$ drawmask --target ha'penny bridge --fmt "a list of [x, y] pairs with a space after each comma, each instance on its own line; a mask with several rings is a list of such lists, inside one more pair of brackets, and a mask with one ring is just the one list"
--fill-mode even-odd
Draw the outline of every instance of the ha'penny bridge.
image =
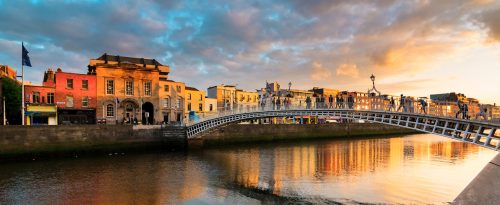
[[312, 109], [260, 110], [255, 109], [251, 110], [223, 112], [215, 116], [208, 116], [202, 117], [195, 121], [189, 123], [186, 128], [187, 139], [197, 138], [213, 129], [230, 124], [244, 121], [257, 120], [265, 118], [284, 117], [310, 116], [321, 117], [332, 117], [344, 121], [359, 121], [375, 123], [379, 123], [396, 126], [433, 134], [477, 145], [498, 151], [500, 147], [500, 124], [471, 120], [460, 119], [442, 116], [423, 114], [400, 112], [392, 112], [376, 110], [329, 109]]

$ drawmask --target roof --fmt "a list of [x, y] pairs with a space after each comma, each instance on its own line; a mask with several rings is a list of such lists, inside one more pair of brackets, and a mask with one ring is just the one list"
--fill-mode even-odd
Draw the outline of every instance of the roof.
[[186, 86], [185, 89], [186, 90], [199, 91], [199, 90], [193, 87]]
[[149, 59], [133, 57], [120, 56], [116, 55], [109, 55], [106, 53], [103, 54], [103, 55], [96, 59], [98, 60], [113, 61], [128, 62], [133, 64], [137, 64], [156, 65], [161, 66], [163, 65], [154, 59]]

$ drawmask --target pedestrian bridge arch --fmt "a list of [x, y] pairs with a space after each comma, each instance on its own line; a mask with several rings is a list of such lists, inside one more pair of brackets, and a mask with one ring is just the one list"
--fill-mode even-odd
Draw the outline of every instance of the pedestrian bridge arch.
[[474, 144], [494, 150], [499, 151], [500, 145], [500, 125], [496, 124], [477, 121], [459, 119], [412, 113], [389, 112], [383, 111], [352, 110], [348, 109], [317, 109], [313, 110], [305, 109], [299, 109], [295, 110], [283, 110], [257, 111], [233, 114], [211, 118], [200, 119], [200, 121], [188, 125], [186, 130], [188, 139], [196, 138], [209, 131], [215, 128], [229, 124], [243, 121], [274, 117], [314, 116], [329, 116], [349, 120], [362, 120], [366, 122], [379, 123], [397, 126], [446, 137]]

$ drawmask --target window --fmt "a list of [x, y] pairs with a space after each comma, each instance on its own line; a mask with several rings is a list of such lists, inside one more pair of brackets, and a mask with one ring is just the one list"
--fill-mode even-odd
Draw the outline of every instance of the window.
[[66, 96], [66, 107], [73, 107], [73, 96]]
[[176, 86], [177, 92], [181, 92], [181, 86], [178, 85]]
[[82, 89], [87, 90], [88, 88], [88, 80], [82, 80]]
[[41, 102], [44, 103], [45, 103], [45, 97], [43, 95], [42, 98]]
[[113, 117], [114, 115], [114, 108], [113, 104], [108, 104], [106, 107], [106, 116], [109, 117]]
[[191, 103], [189, 101], [187, 107], [188, 111], [191, 111]]
[[170, 98], [166, 97], [168, 98], [165, 98], [163, 102], [163, 106], [164, 108], [168, 108], [170, 103]]
[[213, 111], [213, 104], [210, 104], [209, 106], [209, 110], [212, 111]]
[[73, 89], [73, 79], [67, 79], [67, 88]]
[[203, 106], [202, 103], [199, 103], [199, 111], [202, 111], [203, 110]]
[[126, 83], [126, 95], [128, 96], [132, 96], [134, 92], [133, 87], [133, 81], [129, 80], [127, 80]]
[[48, 93], [47, 96], [47, 103], [50, 104], [54, 104], [54, 93]]
[[188, 97], [187, 101], [188, 100], [191, 100], [191, 94], [189, 92]]
[[144, 83], [144, 92], [145, 96], [151, 96], [151, 82], [149, 81], [145, 82]]
[[169, 92], [169, 85], [164, 85], [164, 90], [165, 92]]
[[199, 100], [202, 101], [203, 99], [203, 95], [201, 94], [198, 96], [200, 97]]
[[40, 103], [40, 93], [38, 92], [33, 92], [33, 103]]
[[88, 103], [89, 105], [89, 101], [88, 97], [84, 96], [86, 97], [82, 97], [82, 107], [88, 107], [89, 106]]
[[181, 106], [181, 100], [179, 99], [177, 99], [176, 106], [176, 108], [180, 108]]
[[114, 93], [114, 80], [106, 80], [106, 94], [109, 95], [113, 95]]

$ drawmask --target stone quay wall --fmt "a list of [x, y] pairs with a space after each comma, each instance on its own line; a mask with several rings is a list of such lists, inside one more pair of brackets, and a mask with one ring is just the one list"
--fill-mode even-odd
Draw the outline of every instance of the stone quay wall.
[[218, 128], [208, 132], [200, 137], [189, 140], [189, 146], [192, 147], [222, 145], [236, 143], [261, 142], [295, 140], [302, 140], [324, 138], [354, 137], [404, 134], [419, 133], [418, 131], [389, 125], [374, 123], [333, 123], [331, 124], [249, 124], [234, 124]]
[[162, 134], [162, 130], [160, 126], [139, 126], [135, 127], [130, 125], [61, 125], [57, 126], [0, 126], [0, 160], [8, 159], [27, 158], [35, 158], [47, 155], [70, 155], [125, 152], [136, 150], [164, 149], [168, 150], [175, 149], [183, 149], [185, 145], [185, 136], [176, 137], [177, 141], [173, 140]]

